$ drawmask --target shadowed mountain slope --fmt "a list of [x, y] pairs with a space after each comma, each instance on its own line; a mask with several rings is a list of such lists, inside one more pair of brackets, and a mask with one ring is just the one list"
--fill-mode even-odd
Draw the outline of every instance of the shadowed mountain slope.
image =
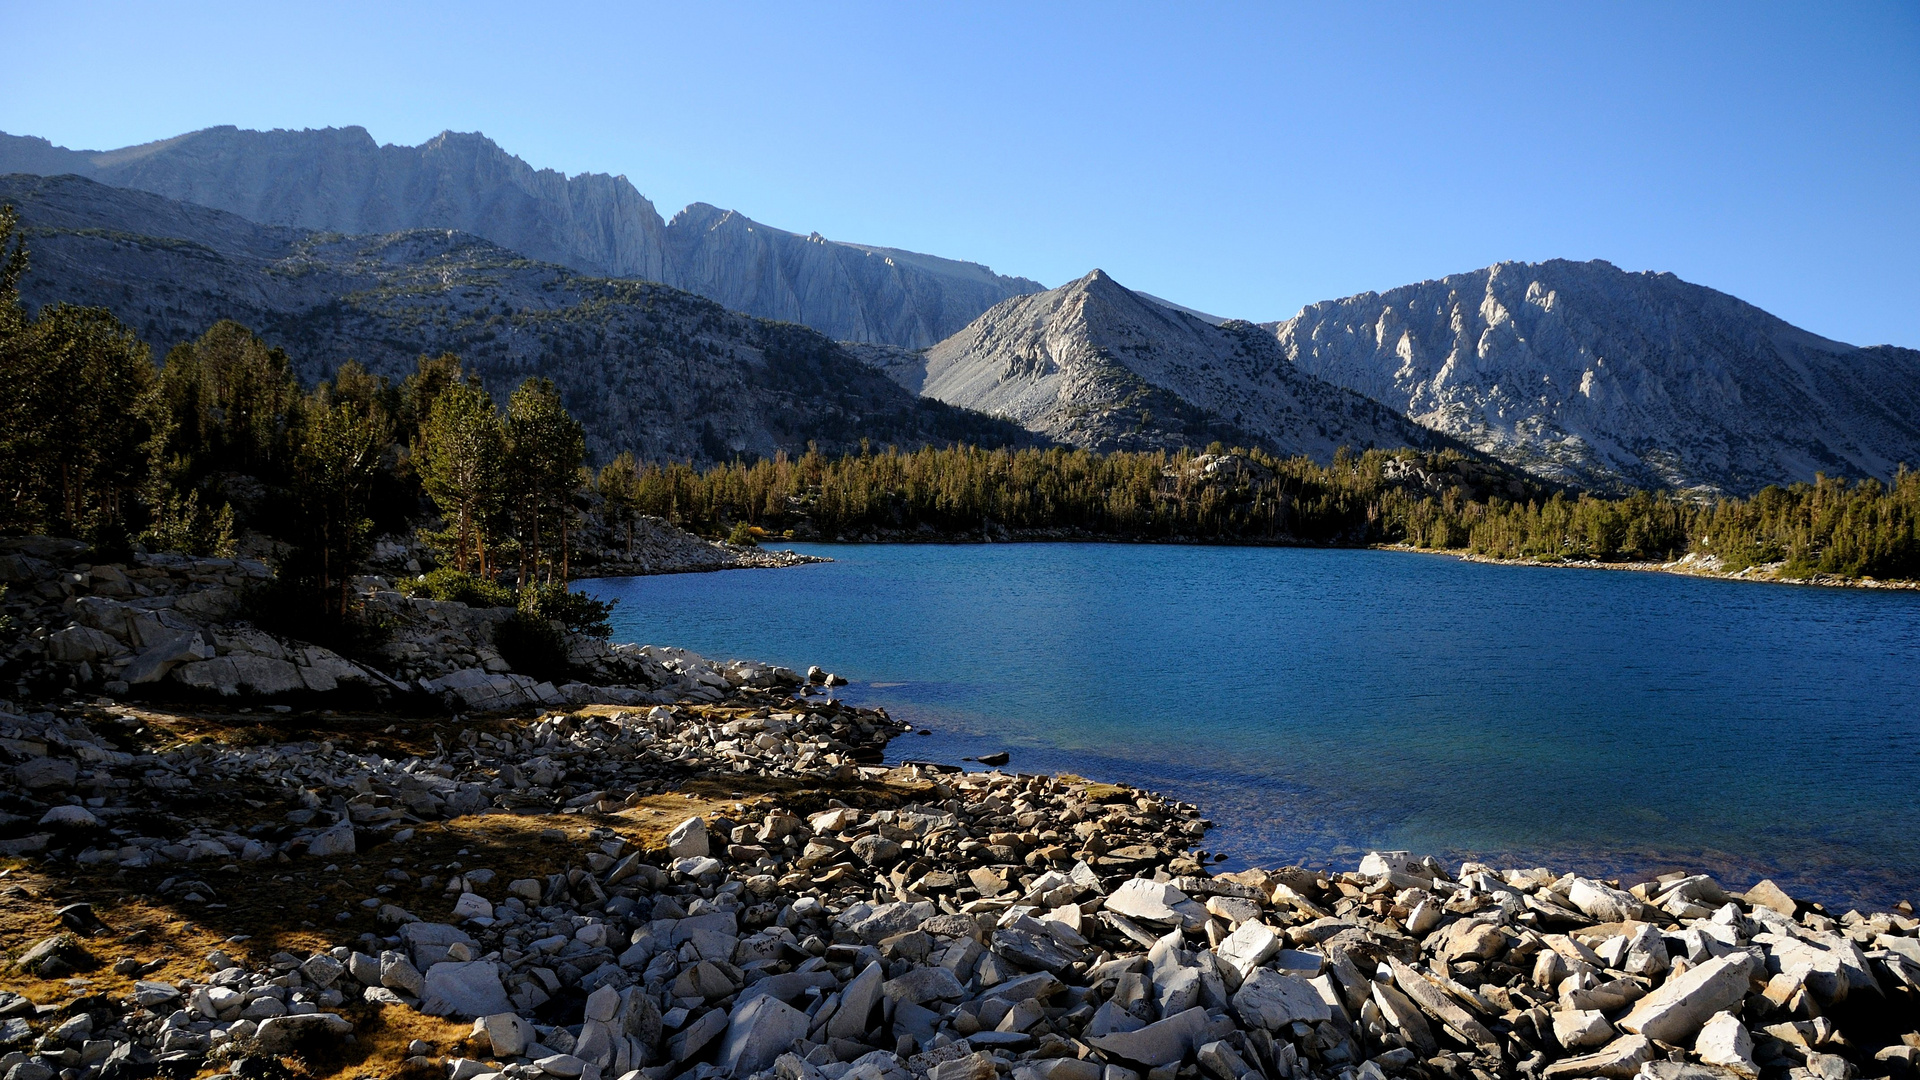
[[238, 214], [252, 221], [361, 235], [425, 228], [457, 229], [543, 261], [597, 276], [637, 278], [674, 285], [750, 314], [803, 323], [837, 339], [924, 346], [953, 333], [982, 311], [1009, 296], [1040, 290], [1039, 282], [996, 275], [984, 266], [885, 248], [837, 242], [767, 227], [736, 213], [696, 203], [667, 222], [624, 176], [537, 170], [478, 133], [445, 132], [417, 147], [378, 144], [363, 128], [256, 131], [216, 127], [156, 142], [104, 152], [66, 150], [38, 138], [0, 134], [0, 173], [74, 174]]
[[403, 376], [422, 353], [455, 352], [499, 394], [535, 374], [554, 378], [569, 408], [586, 425], [591, 455], [600, 460], [626, 448], [645, 459], [708, 459], [803, 450], [812, 441], [828, 452], [855, 449], [862, 439], [908, 446], [966, 441], [985, 445], [1030, 444], [1032, 436], [1010, 424], [916, 398], [813, 329], [731, 313], [714, 302], [660, 284], [592, 277], [531, 259], [455, 229], [420, 229], [360, 237], [257, 224], [228, 213], [70, 176], [0, 176], [0, 202], [18, 207], [33, 261], [21, 291], [31, 306], [63, 301], [107, 307], [159, 351], [196, 336], [219, 318], [237, 319], [288, 351], [309, 382], [351, 357], [381, 375]]

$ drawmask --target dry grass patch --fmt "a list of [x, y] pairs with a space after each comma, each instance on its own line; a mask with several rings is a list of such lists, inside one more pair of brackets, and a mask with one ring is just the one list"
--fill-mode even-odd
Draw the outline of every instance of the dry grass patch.
[[[278, 951], [300, 956], [392, 931], [364, 901], [393, 904], [426, 921], [448, 921], [454, 899], [445, 886], [453, 875], [486, 868], [496, 877], [473, 889], [497, 903], [516, 879], [545, 879], [586, 864], [597, 830], [611, 831], [641, 850], [661, 854], [669, 832], [692, 815], [751, 823], [777, 807], [805, 815], [837, 801], [869, 810], [947, 798], [949, 790], [899, 772], [879, 780], [826, 781], [713, 772], [690, 778], [673, 791], [637, 797], [617, 812], [492, 812], [418, 824], [405, 842], [371, 830], [360, 833], [362, 850], [348, 856], [252, 862], [169, 864], [146, 868], [54, 866], [16, 859], [0, 866], [0, 950], [14, 956], [63, 928], [55, 912], [69, 903], [87, 902], [107, 929], [81, 942], [100, 963], [67, 979], [42, 980], [0, 964], [0, 986], [47, 1005], [99, 995], [125, 999], [139, 978], [177, 983], [207, 978], [206, 955], [219, 949], [250, 970], [264, 970]], [[126, 751], [155, 752], [198, 742], [240, 748], [296, 741], [330, 741], [338, 748], [393, 757], [434, 755], [469, 730], [511, 734], [529, 721], [508, 717], [458, 723], [443, 718], [324, 712], [256, 713], [159, 705], [120, 705], [85, 710], [94, 729]], [[298, 1073], [320, 1080], [406, 1075], [407, 1046], [416, 1038], [432, 1045], [436, 1058], [461, 1053], [470, 1025], [421, 1015], [404, 1007], [375, 1008], [350, 1000], [339, 1011], [355, 1023], [354, 1041], [321, 1045], [292, 1063]], [[197, 824], [243, 831], [254, 824], [284, 825], [287, 792], [240, 778], [213, 792], [154, 793], [153, 814], [173, 821], [162, 830]], [[690, 710], [713, 722], [755, 715], [760, 709], [705, 707]], [[111, 966], [124, 957], [158, 965], [137, 975], [115, 975]], [[602, 717], [635, 710], [597, 705], [577, 714]]]

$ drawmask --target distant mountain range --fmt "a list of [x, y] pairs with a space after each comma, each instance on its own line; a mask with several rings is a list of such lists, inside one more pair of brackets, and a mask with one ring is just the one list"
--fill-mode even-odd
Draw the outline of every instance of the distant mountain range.
[[[1202, 446], [1216, 440], [1326, 458], [1336, 446], [1464, 445], [1561, 484], [1738, 493], [1826, 474], [1888, 477], [1902, 464], [1920, 466], [1920, 351], [1825, 340], [1728, 295], [1663, 274], [1626, 272], [1603, 262], [1512, 263], [1306, 307], [1292, 319], [1255, 327], [1125, 289], [1099, 270], [1054, 291], [968, 263], [787, 233], [699, 203], [665, 222], [625, 178], [537, 171], [479, 135], [444, 134], [419, 147], [377, 146], [362, 128], [260, 132], [219, 128], [103, 154], [65, 150], [40, 139], [0, 135], [0, 172], [74, 173], [101, 181], [5, 179], [0, 198], [21, 203], [38, 255], [28, 297], [105, 304], [161, 349], [228, 315], [254, 325], [318, 371], [350, 355], [396, 372], [418, 352], [451, 348], [501, 376], [547, 372], [582, 394], [600, 448], [706, 460], [818, 438], [823, 446], [938, 440], [965, 429], [991, 441], [1054, 440], [1101, 449]], [[834, 339], [731, 314], [723, 308], [812, 327]]]
[[1103, 449], [1204, 444], [1213, 438], [1326, 458], [1333, 446], [1431, 446], [1439, 434], [1552, 482], [1590, 488], [1640, 487], [1738, 493], [1817, 474], [1890, 477], [1903, 462], [1920, 467], [1920, 352], [1888, 346], [1861, 348], [1820, 338], [1739, 300], [1666, 274], [1626, 273], [1605, 262], [1510, 263], [1391, 291], [1312, 305], [1290, 320], [1262, 325], [1213, 320], [1121, 286], [1099, 270], [1060, 289], [1003, 301], [959, 333], [925, 350], [865, 348], [855, 353], [915, 393], [1011, 419], [1052, 439]]
[[288, 351], [309, 384], [349, 358], [396, 379], [412, 370], [419, 355], [453, 351], [501, 395], [531, 374], [552, 377], [585, 429], [596, 461], [630, 449], [644, 460], [711, 460], [805, 450], [810, 441], [828, 453], [857, 449], [861, 440], [909, 447], [962, 441], [988, 445], [1028, 445], [1037, 440], [1018, 426], [909, 394], [833, 341], [806, 327], [735, 314], [706, 299], [661, 284], [584, 276], [451, 229], [420, 229], [364, 237], [253, 223], [236, 215], [73, 176], [0, 176], [0, 202], [18, 208], [33, 261], [21, 289], [32, 307], [60, 301], [107, 307], [158, 350], [195, 337], [220, 318], [236, 319]]
[[941, 340], [1002, 299], [1043, 289], [1038, 281], [1000, 276], [977, 264], [779, 230], [699, 202], [664, 222], [652, 203], [622, 176], [536, 170], [480, 134], [446, 132], [417, 147], [377, 144], [364, 128], [252, 131], [227, 126], [111, 151], [69, 151], [40, 138], [0, 134], [0, 173], [72, 174], [230, 212], [255, 222], [358, 235], [383, 234], [422, 228], [455, 229], [537, 259], [596, 276], [634, 278], [674, 285], [744, 313], [808, 325], [836, 339], [920, 347]]
[[919, 353], [870, 349], [859, 353], [909, 390], [944, 402], [1006, 418], [1053, 440], [1104, 451], [1204, 446], [1214, 441], [1329, 459], [1338, 447], [1437, 447], [1449, 441], [1360, 394], [1334, 386], [1295, 368], [1271, 334], [1248, 322], [1226, 321], [1218, 325], [1123, 287], [1099, 269], [1061, 288], [1001, 302], [957, 334]]
[[1889, 477], [1902, 462], [1920, 468], [1920, 351], [1889, 346], [1862, 348], [1818, 337], [1729, 295], [1662, 273], [1629, 273], [1606, 262], [1509, 263], [1392, 290], [1316, 304], [1269, 328], [1299, 370], [1365, 394], [1427, 425], [1542, 477], [1589, 486], [1625, 485], [1744, 493], [1769, 483], [1811, 479], [1816, 474]]

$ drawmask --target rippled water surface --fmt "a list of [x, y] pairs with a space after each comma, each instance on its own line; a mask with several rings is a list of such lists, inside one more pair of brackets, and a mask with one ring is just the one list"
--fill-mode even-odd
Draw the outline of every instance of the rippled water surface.
[[822, 666], [854, 680], [842, 695], [933, 730], [894, 741], [890, 757], [947, 760], [1007, 748], [1021, 771], [1068, 771], [1147, 786], [1199, 802], [1216, 824], [1205, 844], [1239, 864], [1330, 863], [1345, 868], [1370, 846], [1625, 874], [1703, 867], [1735, 886], [1772, 874], [1817, 899], [1885, 903], [1920, 892], [1920, 594], [1771, 586], [1635, 573], [1484, 565], [1390, 552], [1029, 543], [1025, 545], [803, 545], [837, 561], [803, 567], [583, 582], [583, 589], [618, 600], [615, 639], [685, 646], [708, 655]]

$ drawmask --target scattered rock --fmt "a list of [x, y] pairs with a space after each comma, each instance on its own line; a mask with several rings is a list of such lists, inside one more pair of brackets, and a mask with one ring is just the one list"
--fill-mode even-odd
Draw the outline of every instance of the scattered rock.
[[1200, 1035], [1208, 1030], [1209, 1022], [1205, 1008], [1193, 1007], [1177, 1014], [1133, 1030], [1092, 1038], [1087, 1041], [1096, 1048], [1126, 1061], [1153, 1068], [1179, 1063], [1193, 1050]]
[[50, 809], [39, 819], [39, 825], [60, 828], [85, 828], [98, 827], [100, 823], [98, 818], [84, 807], [71, 805], [61, 805]]
[[477, 961], [465, 962], [447, 961], [430, 966], [425, 973], [421, 1010], [430, 1015], [472, 1018], [511, 1011], [513, 1007], [502, 984], [499, 965], [493, 961]]
[[766, 994], [754, 998], [734, 1011], [718, 1056], [718, 1065], [731, 1076], [742, 1077], [764, 1070], [808, 1030], [807, 1015]]
[[36, 757], [14, 767], [13, 774], [19, 786], [30, 793], [69, 789], [74, 786], [78, 771], [75, 762], [63, 758], [45, 757]]
[[677, 858], [706, 857], [710, 855], [709, 837], [704, 819], [693, 817], [683, 822], [670, 832], [667, 838], [667, 848], [671, 855]]
[[353, 825], [348, 821], [343, 821], [314, 836], [308, 843], [307, 852], [310, 856], [323, 858], [352, 854], [356, 852], [356, 840]]
[[13, 964], [18, 969], [44, 979], [60, 978], [93, 967], [97, 962], [73, 934], [63, 933], [45, 938], [22, 953]]
[[267, 1054], [283, 1054], [297, 1051], [305, 1040], [319, 1037], [336, 1037], [350, 1033], [353, 1026], [350, 1021], [336, 1014], [324, 1012], [279, 1016], [263, 1020], [254, 1032], [253, 1045], [257, 1051]]
[[1767, 908], [1791, 919], [1797, 914], [1797, 903], [1771, 879], [1761, 881], [1747, 890], [1745, 896], [1747, 903]]
[[1730, 1013], [1723, 1012], [1714, 1016], [1704, 1024], [1694, 1042], [1694, 1051], [1702, 1063], [1726, 1068], [1746, 1080], [1755, 1080], [1759, 1075], [1759, 1069], [1753, 1058], [1753, 1042], [1751, 1034], [1738, 1018]]
[[1741, 951], [1712, 959], [1672, 979], [1640, 1000], [1618, 1024], [1623, 1030], [1677, 1045], [1690, 1044], [1708, 1020], [1718, 1013], [1739, 1005], [1746, 996], [1755, 964], [1751, 953]]
[[1652, 1041], [1644, 1035], [1634, 1034], [1616, 1039], [1597, 1052], [1556, 1062], [1546, 1067], [1541, 1074], [1548, 1080], [1557, 1080], [1561, 1078], [1592, 1077], [1626, 1078], [1638, 1073], [1642, 1064], [1651, 1060], [1656, 1052]]

